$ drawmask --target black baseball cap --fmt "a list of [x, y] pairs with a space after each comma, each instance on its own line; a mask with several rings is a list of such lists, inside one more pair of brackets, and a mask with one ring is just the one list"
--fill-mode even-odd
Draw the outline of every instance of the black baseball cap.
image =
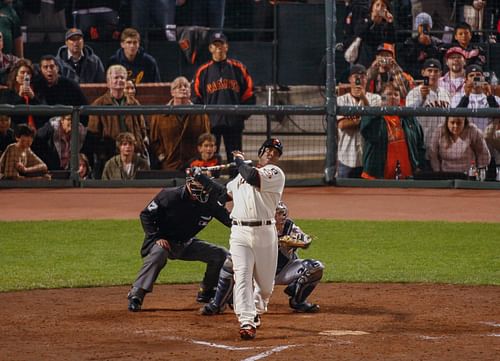
[[426, 69], [430, 68], [442, 70], [442, 66], [439, 60], [432, 58], [430, 58], [425, 60], [423, 65], [422, 68], [422, 69]]
[[483, 70], [481, 66], [476, 64], [469, 64], [465, 69], [466, 76], [471, 73], [474, 72], [478, 72], [483, 73]]
[[79, 36], [83, 37], [83, 31], [77, 28], [71, 28], [66, 32], [65, 36], [65, 40], [67, 40], [71, 38], [71, 37], [76, 35]]
[[213, 42], [218, 42], [227, 43], [227, 38], [224, 33], [220, 32], [215, 32], [217, 33], [213, 33], [210, 37], [210, 44], [215, 43]]
[[358, 74], [366, 74], [367, 72], [367, 70], [365, 66], [361, 64], [354, 64], [350, 69], [349, 75]]

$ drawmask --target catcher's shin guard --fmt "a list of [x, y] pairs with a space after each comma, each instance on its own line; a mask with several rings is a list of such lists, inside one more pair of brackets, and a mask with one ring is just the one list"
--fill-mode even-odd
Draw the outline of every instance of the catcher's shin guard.
[[312, 292], [322, 278], [324, 266], [321, 262], [314, 260], [308, 260], [303, 260], [303, 267], [298, 278], [291, 283], [285, 288], [284, 292], [290, 296], [290, 306], [299, 305], [305, 302], [307, 298]]
[[234, 276], [232, 260], [230, 256], [228, 256], [225, 261], [220, 273], [217, 287], [215, 295], [211, 303], [216, 305], [222, 310], [227, 303], [232, 303], [232, 299], [234, 282]]

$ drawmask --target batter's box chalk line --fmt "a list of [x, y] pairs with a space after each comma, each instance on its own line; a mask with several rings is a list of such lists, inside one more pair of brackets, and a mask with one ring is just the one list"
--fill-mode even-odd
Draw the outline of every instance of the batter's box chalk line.
[[356, 330], [325, 330], [320, 332], [319, 331], [319, 335], [328, 336], [349, 336], [347, 335], [354, 336], [358, 336], [370, 334], [368, 332]]
[[500, 327], [500, 323], [498, 323], [490, 321], [481, 321], [483, 322], [479, 322], [479, 323], [490, 326], [495, 327]]

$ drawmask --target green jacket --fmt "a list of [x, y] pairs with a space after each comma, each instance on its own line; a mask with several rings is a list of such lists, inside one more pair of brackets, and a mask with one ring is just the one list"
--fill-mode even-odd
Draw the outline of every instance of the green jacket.
[[[387, 147], [388, 139], [386, 122], [382, 116], [363, 116], [361, 120], [360, 131], [364, 139], [363, 158], [363, 171], [377, 178], [384, 178], [384, 171], [387, 152]], [[405, 135], [411, 165], [413, 174], [418, 169], [424, 169], [425, 161], [425, 148], [423, 131], [417, 120], [413, 117], [402, 117], [401, 122]]]
[[136, 155], [133, 156], [132, 162], [133, 166], [131, 174], [129, 176], [123, 169], [123, 164], [120, 155], [117, 155], [110, 159], [106, 162], [102, 176], [102, 180], [125, 180], [134, 179], [138, 170], [149, 170], [150, 168], [146, 160]]

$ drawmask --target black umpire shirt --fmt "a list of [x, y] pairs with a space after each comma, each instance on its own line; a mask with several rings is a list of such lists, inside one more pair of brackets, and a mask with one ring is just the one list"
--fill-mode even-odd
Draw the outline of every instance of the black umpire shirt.
[[185, 186], [173, 188], [166, 188], [160, 191], [141, 213], [140, 218], [145, 233], [145, 237], [140, 256], [145, 257], [158, 239], [164, 239], [170, 242], [185, 242], [189, 240], [205, 228], [212, 218], [214, 217], [228, 227], [231, 227], [231, 222], [228, 211], [224, 207], [217, 203], [216, 197], [210, 197], [207, 203], [203, 203], [192, 199]]

